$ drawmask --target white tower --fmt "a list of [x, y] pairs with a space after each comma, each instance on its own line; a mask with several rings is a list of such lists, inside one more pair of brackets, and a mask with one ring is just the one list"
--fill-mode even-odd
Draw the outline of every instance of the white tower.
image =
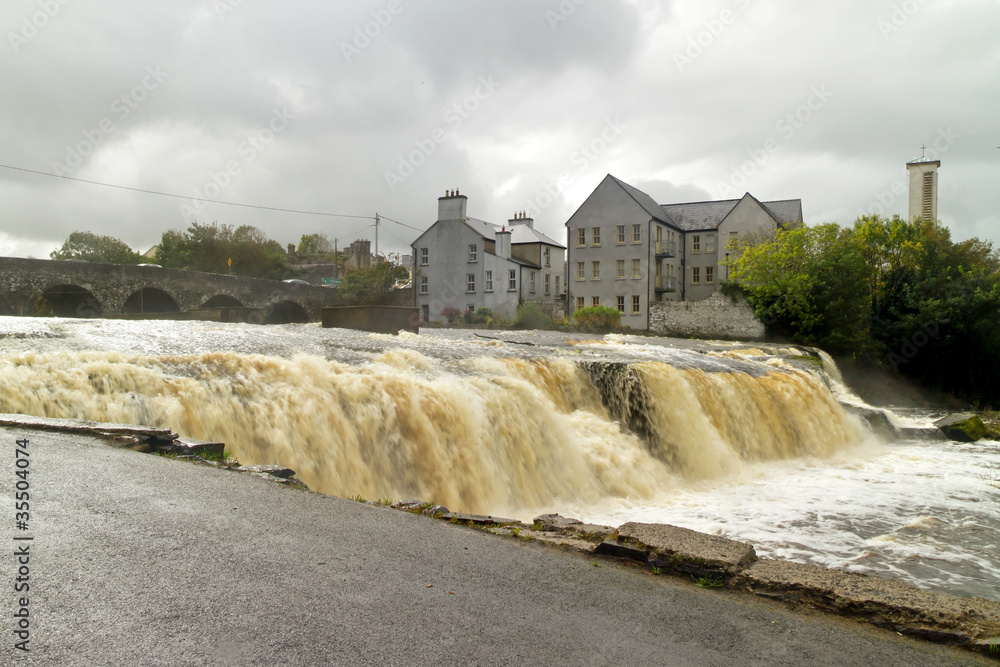
[[937, 220], [938, 214], [938, 175], [937, 170], [941, 163], [922, 156], [921, 158], [907, 163], [907, 169], [909, 173], [909, 220], [920, 219], [931, 221]]

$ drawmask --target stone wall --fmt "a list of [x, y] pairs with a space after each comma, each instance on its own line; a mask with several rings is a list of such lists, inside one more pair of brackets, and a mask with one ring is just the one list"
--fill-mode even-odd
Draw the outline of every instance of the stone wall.
[[744, 299], [736, 300], [717, 292], [708, 298], [700, 301], [662, 302], [652, 304], [650, 311], [650, 331], [661, 334], [686, 337], [715, 338], [760, 341], [765, 340], [765, 327], [754, 315], [753, 310]]

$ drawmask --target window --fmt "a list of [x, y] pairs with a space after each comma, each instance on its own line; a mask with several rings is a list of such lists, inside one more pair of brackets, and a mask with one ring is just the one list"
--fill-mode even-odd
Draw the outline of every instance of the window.
[[631, 265], [631, 274], [632, 278], [641, 278], [641, 259], [633, 259]]
[[429, 290], [428, 289], [428, 276], [420, 276], [419, 287], [421, 294], [427, 294]]
[[582, 247], [586, 245], [586, 230], [583, 228], [579, 228], [577, 236], [577, 246]]
[[517, 269], [510, 269], [508, 273], [508, 291], [516, 291], [517, 287]]
[[477, 262], [478, 251], [477, 244], [469, 244], [469, 262]]
[[472, 313], [475, 311], [475, 305], [473, 304], [467, 304], [467, 312]]
[[692, 252], [700, 252], [701, 244], [701, 239], [700, 235], [693, 235], [692, 238]]
[[738, 232], [729, 232], [729, 240], [727, 248], [729, 251], [735, 248], [738, 242]]
[[585, 262], [577, 262], [577, 280], [585, 280]]
[[429, 262], [429, 248], [420, 248], [420, 265], [426, 266]]
[[600, 227], [592, 227], [592, 246], [601, 246], [601, 240]]
[[530, 284], [529, 282], [530, 287], [529, 289], [530, 293], [535, 293], [536, 289], [536, 272], [531, 270], [530, 275]]
[[585, 301], [584, 297], [577, 297], [576, 302], [576, 308], [579, 309], [583, 309], [585, 306]]
[[714, 267], [710, 266], [705, 268], [705, 283], [714, 283]]
[[632, 295], [632, 314], [640, 314], [640, 295]]
[[617, 308], [620, 313], [625, 313], [625, 298], [622, 294], [617, 297]]
[[599, 307], [600, 305], [600, 298], [596, 296], [592, 297], [592, 306], [595, 307]]
[[700, 284], [700, 268], [696, 267], [692, 267], [692, 284]]
[[705, 252], [711, 253], [715, 251], [715, 234], [707, 234], [705, 241]]
[[485, 278], [484, 291], [489, 292], [493, 292], [493, 271], [488, 269], [485, 273]]
[[551, 294], [550, 282], [551, 284], [551, 276], [547, 272], [544, 276], [544, 292], [546, 296]]
[[476, 285], [475, 274], [467, 274], [467, 292], [471, 293], [476, 291]]
[[633, 224], [632, 229], [632, 243], [641, 243], [641, 224]]
[[549, 267], [551, 266], [550, 261], [550, 250], [548, 247], [544, 248], [544, 265], [545, 267]]
[[600, 261], [592, 261], [592, 279], [596, 280], [600, 279]]
[[616, 279], [625, 279], [625, 260], [621, 259], [616, 260]]
[[561, 277], [557, 275], [556, 277], [555, 275], [555, 292], [557, 295], [561, 293], [560, 290], [560, 279]]
[[616, 244], [625, 244], [625, 225], [618, 225], [616, 231]]

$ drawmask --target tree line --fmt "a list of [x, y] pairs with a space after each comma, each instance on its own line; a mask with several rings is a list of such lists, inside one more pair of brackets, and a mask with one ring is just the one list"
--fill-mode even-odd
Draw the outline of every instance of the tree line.
[[[242, 277], [277, 280], [293, 277], [296, 271], [283, 247], [258, 228], [248, 225], [234, 226], [215, 223], [207, 224], [194, 222], [185, 230], [171, 230], [163, 233], [154, 258], [145, 257], [117, 238], [81, 231], [72, 232], [61, 247], [49, 254], [51, 259], [134, 265], [153, 261], [161, 267], [214, 273], [224, 273]], [[340, 296], [349, 303], [379, 303], [386, 299], [391, 288], [407, 278], [409, 274], [405, 268], [388, 262], [376, 261], [370, 267], [347, 272], [340, 287]], [[308, 234], [301, 237], [296, 254], [316, 263], [334, 263], [344, 256], [336, 252], [333, 245], [323, 234]]]
[[857, 364], [874, 364], [981, 405], [1000, 405], [1000, 302], [1000, 256], [990, 243], [975, 239], [954, 243], [948, 229], [932, 221], [862, 216], [850, 228], [831, 223], [782, 231], [746, 240], [729, 260], [729, 279], [723, 291], [744, 294], [758, 316], [773, 332], [802, 344], [816, 346]]

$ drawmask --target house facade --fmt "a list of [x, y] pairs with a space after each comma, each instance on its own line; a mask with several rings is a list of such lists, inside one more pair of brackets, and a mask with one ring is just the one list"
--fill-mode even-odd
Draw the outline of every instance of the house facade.
[[445, 322], [453, 311], [466, 312], [485, 307], [502, 317], [514, 318], [518, 304], [533, 300], [548, 309], [562, 310], [565, 299], [565, 246], [534, 229], [532, 218], [516, 216], [501, 226], [467, 216], [467, 197], [454, 190], [439, 199], [438, 220], [413, 242], [415, 300], [422, 322]]
[[640, 190], [608, 175], [566, 223], [568, 243], [568, 313], [584, 307], [605, 306], [620, 310], [622, 323], [634, 329], [648, 329], [650, 304], [665, 301], [689, 301], [705, 299], [716, 291], [718, 283], [727, 278], [726, 259], [740, 239], [752, 234], [802, 224], [801, 200], [761, 202], [748, 193], [741, 199], [661, 205]]

